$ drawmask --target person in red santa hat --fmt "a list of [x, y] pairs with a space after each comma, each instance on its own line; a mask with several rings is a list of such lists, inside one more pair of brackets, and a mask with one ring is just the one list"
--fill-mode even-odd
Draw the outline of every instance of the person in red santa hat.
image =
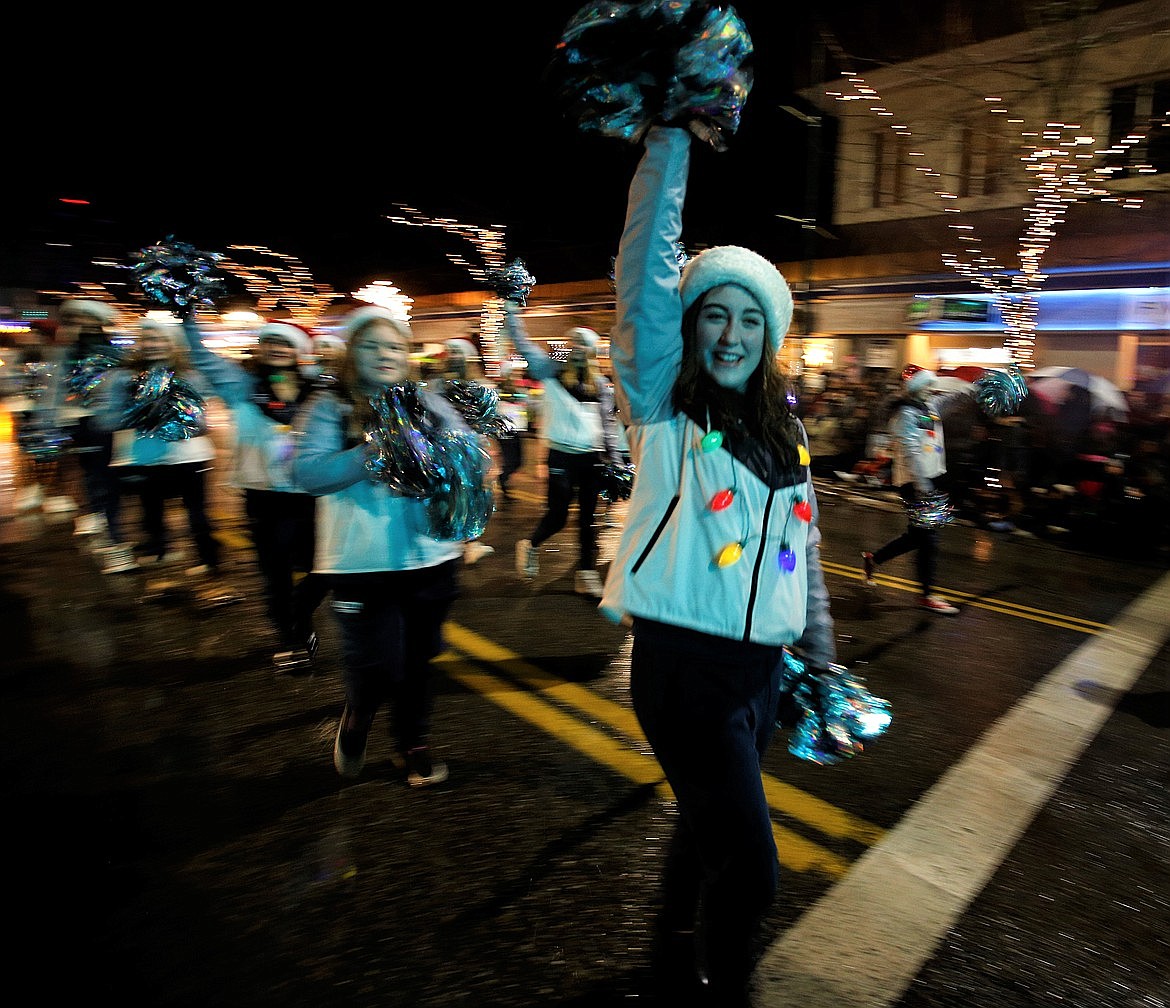
[[293, 416], [316, 385], [306, 370], [314, 355], [313, 335], [307, 328], [292, 320], [271, 320], [256, 330], [257, 343], [251, 359], [244, 366], [206, 349], [194, 319], [184, 322], [184, 331], [192, 362], [231, 411], [236, 430], [233, 467], [229, 483], [243, 492], [246, 515], [265, 594], [267, 613], [280, 643], [272, 658], [279, 670], [294, 674], [308, 673], [319, 641], [313, 627], [313, 614], [329, 590], [324, 578], [311, 572], [315, 538], [315, 498], [301, 489], [292, 476]]

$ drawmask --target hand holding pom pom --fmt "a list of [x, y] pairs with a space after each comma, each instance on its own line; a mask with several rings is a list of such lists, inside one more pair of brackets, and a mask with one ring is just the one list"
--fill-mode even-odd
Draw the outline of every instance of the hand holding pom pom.
[[165, 306], [182, 318], [189, 318], [201, 304], [210, 306], [225, 292], [224, 277], [216, 265], [223, 258], [220, 254], [203, 252], [186, 243], [177, 242], [169, 236], [164, 243], [148, 247], [135, 255], [141, 261], [133, 267], [139, 285], [147, 296]]
[[976, 401], [986, 414], [993, 418], [1003, 415], [1016, 413], [1022, 400], [1028, 395], [1027, 385], [1019, 369], [1013, 366], [1007, 371], [993, 369], [987, 371], [974, 382]]
[[677, 0], [671, 3], [646, 2], [636, 3], [596, 2], [584, 5], [567, 24], [550, 68], [567, 111], [580, 129], [637, 143], [655, 121], [684, 125], [719, 151], [727, 148], [727, 138], [737, 130], [742, 109], [754, 80], [750, 64], [754, 47], [745, 27], [731, 6], [695, 0]]
[[781, 696], [777, 716], [777, 727], [794, 729], [788, 751], [799, 758], [823, 765], [833, 765], [864, 752], [864, 742], [882, 735], [892, 722], [892, 711], [889, 702], [873, 695], [866, 689], [863, 680], [853, 675], [843, 666], [831, 664], [825, 669], [813, 670], [786, 649], [781, 679]]
[[503, 269], [489, 271], [487, 277], [489, 284], [494, 292], [503, 300], [525, 306], [529, 295], [535, 284], [535, 279], [528, 271], [523, 261], [517, 257]]

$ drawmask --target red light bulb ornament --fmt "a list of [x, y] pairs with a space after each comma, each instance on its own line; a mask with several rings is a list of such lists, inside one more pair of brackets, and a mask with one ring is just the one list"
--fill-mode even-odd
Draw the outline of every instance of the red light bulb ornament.
[[710, 502], [709, 507], [712, 512], [719, 512], [728, 508], [734, 500], [735, 492], [733, 488], [727, 488], [720, 491], [713, 496]]
[[804, 522], [811, 522], [812, 514], [811, 504], [806, 500], [799, 500], [794, 504], [793, 511], [797, 518]]

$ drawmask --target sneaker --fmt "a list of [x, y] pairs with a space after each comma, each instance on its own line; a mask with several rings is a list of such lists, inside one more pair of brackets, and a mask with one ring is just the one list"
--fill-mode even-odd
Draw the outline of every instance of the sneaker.
[[589, 569], [577, 570], [575, 576], [574, 589], [576, 593], [599, 599], [603, 596], [603, 583], [597, 571]]
[[42, 510], [47, 514], [54, 514], [58, 515], [70, 513], [77, 510], [77, 505], [70, 496], [61, 495], [47, 498], [43, 501]]
[[334, 747], [334, 765], [340, 776], [350, 778], [358, 777], [364, 766], [370, 728], [373, 722], [372, 716], [362, 721], [352, 714], [347, 704], [340, 719]]
[[867, 551], [862, 553], [864, 569], [864, 583], [868, 586], [872, 587], [876, 585], [875, 577], [877, 566], [872, 552]]
[[291, 647], [274, 653], [272, 657], [273, 662], [279, 672], [292, 676], [305, 676], [313, 674], [313, 668], [312, 661], [318, 649], [319, 639], [315, 632], [309, 635], [304, 647]]
[[473, 565], [485, 557], [491, 555], [495, 552], [494, 547], [476, 540], [465, 543], [464, 548], [464, 560], [466, 564]]
[[427, 747], [419, 747], [406, 752], [406, 782], [412, 787], [422, 787], [441, 783], [448, 778], [448, 769], [445, 763], [432, 761], [429, 751]]
[[105, 527], [105, 517], [99, 513], [81, 515], [75, 520], [74, 529], [74, 536], [89, 536], [101, 534]]
[[530, 540], [526, 539], [518, 541], [515, 548], [516, 571], [519, 575], [526, 578], [535, 578], [539, 573], [539, 549], [533, 546]]
[[112, 574], [138, 570], [138, 565], [131, 547], [127, 544], [115, 544], [105, 549], [103, 564], [101, 570], [102, 574]]
[[919, 606], [924, 609], [930, 612], [941, 615], [954, 615], [959, 613], [959, 609], [940, 596], [936, 595], [929, 595], [920, 599]]
[[17, 494], [13, 505], [17, 511], [35, 510], [40, 508], [44, 499], [42, 488], [37, 484], [22, 488]]

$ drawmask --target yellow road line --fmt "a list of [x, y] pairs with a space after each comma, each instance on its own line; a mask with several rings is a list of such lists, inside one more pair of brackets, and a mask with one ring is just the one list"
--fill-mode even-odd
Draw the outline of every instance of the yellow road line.
[[[459, 625], [448, 622], [444, 631], [451, 646], [475, 659], [493, 665], [532, 690], [573, 709], [618, 732], [638, 748], [634, 751], [496, 676], [471, 670], [459, 657], [448, 652], [437, 660], [463, 684], [637, 783], [656, 782], [664, 795], [673, 796], [632, 711], [576, 684], [556, 678], [524, 660], [521, 656]], [[884, 830], [764, 773], [764, 790], [771, 809], [808, 824], [826, 835], [867, 845], [877, 843]], [[794, 871], [819, 871], [838, 878], [848, 869], [848, 861], [777, 823], [772, 824], [782, 864]], [[646, 765], [652, 766], [654, 777], [648, 781]]]
[[[1096, 635], [1109, 630], [1111, 625], [998, 599], [989, 599], [974, 593], [943, 588], [943, 592], [950, 598], [966, 601], [971, 606], [1044, 624], [1092, 635]], [[890, 575], [878, 574], [876, 579], [879, 585], [909, 592], [920, 591], [917, 581]], [[823, 569], [828, 573], [854, 580], [862, 580], [864, 575], [860, 569], [829, 562], [822, 562]]]

